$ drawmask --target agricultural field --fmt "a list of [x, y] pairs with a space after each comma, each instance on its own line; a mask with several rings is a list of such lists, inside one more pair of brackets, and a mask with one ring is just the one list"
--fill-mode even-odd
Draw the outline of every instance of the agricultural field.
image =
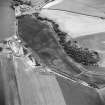
[[65, 10], [69, 11], [83, 14], [88, 15], [97, 16], [101, 17], [105, 17], [104, 10], [105, 12], [105, 6], [104, 8], [105, 2], [104, 0], [99, 0], [101, 1], [97, 0], [87, 0], [89, 1], [83, 0], [55, 0], [55, 2], [51, 3], [50, 3], [44, 7], [47, 8], [56, 9]]
[[[68, 33], [72, 38], [76, 38], [76, 37], [89, 35], [97, 33], [104, 32], [105, 30], [104, 31], [105, 27], [105, 21], [99, 18], [87, 16], [73, 13], [65, 11], [55, 10], [48, 8], [44, 8], [46, 9], [42, 9], [41, 14], [40, 12], [41, 16], [46, 17], [55, 21], [60, 25], [61, 30], [62, 30]], [[56, 15], [57, 14], [59, 15]]]
[[104, 53], [105, 51], [105, 32], [101, 32], [103, 33], [98, 33], [89, 35], [81, 36], [74, 39], [77, 40], [80, 45], [84, 47], [90, 48], [96, 50], [97, 50]]
[[[11, 105], [15, 103], [17, 105], [18, 105], [18, 95], [20, 96], [21, 104], [24, 105], [47, 105], [45, 104], [52, 105], [104, 105], [104, 101], [103, 97], [105, 96], [104, 91], [105, 91], [104, 86], [105, 85], [104, 68], [98, 68], [97, 66], [93, 67], [87, 67], [88, 70], [93, 71], [93, 75], [92, 72], [88, 72], [81, 75], [82, 71], [82, 68], [78, 68], [78, 65], [75, 65], [73, 61], [70, 58], [69, 60], [67, 55], [59, 44], [57, 38], [56, 34], [52, 29], [47, 22], [40, 22], [40, 18], [38, 21], [34, 15], [33, 16], [25, 15], [27, 16], [19, 17], [18, 20], [18, 32], [19, 38], [23, 41], [26, 46], [30, 47], [33, 52], [31, 53], [37, 53], [42, 61], [45, 65], [49, 66], [50, 69], [53, 70], [61, 72], [65, 72], [66, 74], [71, 75], [68, 77], [72, 78], [72, 74], [78, 78], [92, 84], [90, 84], [94, 86], [90, 87], [89, 85], [85, 86], [77, 82], [75, 82], [71, 79], [67, 80], [60, 76], [52, 74], [42, 73], [38, 73], [34, 67], [34, 69], [32, 68], [26, 63], [27, 59], [18, 58], [14, 59], [12, 57], [8, 58], [7, 55], [0, 55], [0, 80], [1, 84], [6, 83], [5, 86], [5, 90], [2, 90], [3, 86], [0, 86], [0, 91], [5, 91], [6, 89], [7, 95], [7, 99], [11, 95], [10, 99]], [[83, 15], [66, 12], [54, 10], [49, 10], [55, 8], [56, 10], [56, 7], [60, 9], [62, 4], [53, 8], [53, 7], [49, 9], [45, 8], [43, 8], [40, 14], [40, 16], [54, 20], [58, 25], [59, 23], [60, 28], [64, 33], [67, 32], [71, 39], [77, 40], [80, 46], [99, 51], [103, 54], [105, 50], [104, 43], [105, 36], [104, 38], [105, 21], [96, 17], [84, 16]], [[6, 19], [2, 18], [3, 22], [5, 19], [7, 22], [7, 24], [3, 23], [5, 28], [3, 28], [3, 32], [6, 27], [5, 26], [10, 26], [7, 32], [8, 34], [1, 34], [0, 39], [1, 40], [11, 36], [15, 33], [15, 25], [17, 24], [14, 24], [15, 20], [14, 11], [9, 10], [9, 16], [7, 16], [7, 11], [3, 14]], [[88, 10], [86, 9], [92, 10], [91, 14], [96, 13], [93, 15], [99, 15], [104, 16], [104, 14], [102, 13], [94, 12], [97, 10], [86, 8], [83, 11], [82, 7], [80, 10], [84, 13]], [[66, 9], [71, 5], [77, 1], [75, 0], [75, 1], [70, 4], [69, 2], [71, 0], [66, 0], [65, 5], [67, 5], [67, 6], [63, 7]], [[83, 6], [79, 4], [75, 5], [80, 7]], [[94, 84], [94, 82], [99, 85], [98, 86]], [[70, 5], [69, 6], [66, 4], [69, 3]], [[101, 55], [101, 57], [103, 56], [105, 55]], [[3, 75], [3, 79], [2, 81], [2, 77]]]
[[74, 105], [82, 105], [80, 104], [87, 105], [100, 105], [104, 103], [101, 103], [99, 96], [96, 91], [97, 90], [95, 90], [92, 88], [86, 87], [81, 85], [77, 83], [74, 83], [71, 81], [66, 80], [59, 77], [57, 77], [57, 82], [58, 80], [59, 85], [61, 88], [62, 92], [64, 96], [65, 102], [66, 100], [66, 105], [71, 105], [69, 104]]
[[[33, 69], [31, 68], [28, 70], [27, 66], [24, 61], [20, 58], [15, 58], [14, 61], [11, 57], [11, 61], [6, 55], [2, 55], [0, 61], [2, 65], [0, 67], [1, 68], [0, 71], [3, 77], [4, 80], [5, 78], [5, 81], [0, 81], [1, 83], [5, 83], [5, 89], [8, 89], [4, 92], [8, 92], [6, 94], [7, 102], [13, 103], [11, 104], [14, 105], [14, 103], [17, 103], [17, 105], [21, 105], [19, 103], [17, 95], [19, 95], [20, 101], [22, 105], [34, 105], [32, 104], [36, 103], [36, 105], [46, 105], [46, 103], [52, 105], [52, 104], [56, 105], [60, 104], [61, 105], [71, 105], [69, 104], [76, 105], [82, 105], [80, 104], [87, 105], [103, 105], [103, 104], [99, 96], [99, 95], [95, 89], [84, 86], [76, 82], [71, 81], [64, 79], [61, 77], [53, 75], [54, 74], [40, 73], [36, 72], [36, 69]], [[8, 96], [12, 96], [11, 97], [9, 101]], [[0, 87], [0, 91], [2, 88], [3, 87]], [[3, 66], [6, 64], [8, 66]], [[17, 92], [17, 87], [18, 89], [18, 94]], [[11, 90], [9, 94], [9, 89]], [[15, 77], [16, 75], [16, 79], [15, 81]], [[8, 78], [9, 76], [9, 80]], [[17, 82], [17, 86], [16, 84]]]
[[14, 11], [10, 8], [11, 3], [7, 0], [5, 3], [5, 0], [4, 0], [0, 2], [0, 41], [8, 38], [9, 37], [13, 36], [16, 30], [15, 31], [15, 27], [16, 29], [15, 24], [16, 26], [15, 21], [16, 23]]

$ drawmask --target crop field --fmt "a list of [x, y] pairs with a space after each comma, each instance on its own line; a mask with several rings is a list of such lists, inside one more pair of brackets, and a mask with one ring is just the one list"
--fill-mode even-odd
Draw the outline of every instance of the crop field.
[[[51, 19], [55, 21], [60, 25], [61, 30], [67, 32], [72, 38], [76, 38], [76, 37], [89, 35], [102, 32], [105, 32], [105, 21], [95, 17], [91, 17], [78, 14], [72, 13], [65, 11], [64, 11], [49, 9], [50, 8], [46, 9], [48, 8], [44, 9], [41, 11], [41, 15], [44, 17], [50, 18]], [[55, 15], [58, 14], [60, 15]]]
[[77, 83], [74, 83], [71, 81], [66, 80], [59, 77], [57, 77], [57, 82], [58, 80], [59, 85], [61, 88], [62, 92], [64, 96], [65, 102], [66, 100], [66, 105], [71, 105], [69, 104], [74, 105], [102, 105], [101, 101], [98, 94], [97, 93], [95, 89], [83, 86]]
[[75, 40], [77, 40], [81, 46], [89, 48], [96, 50], [98, 50], [104, 52], [105, 50], [105, 32], [101, 33], [99, 33], [88, 35], [75, 38]]
[[104, 10], [105, 12], [104, 4], [105, 6], [105, 1], [103, 0], [98, 1], [100, 0], [87, 0], [89, 1], [85, 0], [55, 0], [60, 2], [56, 4], [52, 3], [52, 6], [50, 3], [50, 6], [45, 6], [53, 9], [61, 9], [65, 10], [79, 13], [89, 15], [96, 16], [100, 16], [101, 18], [101, 16], [105, 17]]

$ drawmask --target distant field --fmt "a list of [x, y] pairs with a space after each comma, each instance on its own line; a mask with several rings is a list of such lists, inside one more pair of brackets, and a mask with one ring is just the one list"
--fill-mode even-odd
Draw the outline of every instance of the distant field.
[[53, 5], [50, 7], [48, 8], [58, 9], [62, 9], [67, 10], [70, 11], [68, 10], [72, 11], [85, 14], [95, 16], [101, 16], [105, 17], [104, 10], [105, 1], [103, 0], [62, 0], [61, 2], [55, 5]]
[[62, 30], [68, 33], [71, 37], [76, 38], [76, 37], [89, 35], [97, 33], [105, 32], [105, 21], [98, 18], [91, 17], [78, 14], [76, 14], [68, 12], [56, 10], [52, 10], [44, 9], [41, 11], [41, 15], [44, 17], [50, 18], [51, 19], [58, 23], [61, 29]]
[[98, 94], [95, 89], [87, 87], [84, 86], [77, 83], [74, 83], [71, 81], [66, 80], [59, 77], [57, 77], [57, 78], [59, 85], [61, 88], [64, 98], [66, 102], [66, 105], [103, 105]]
[[103, 51], [105, 51], [105, 32], [101, 33], [100, 33], [89, 35], [83, 36], [75, 38], [79, 43], [81, 46], [93, 49]]

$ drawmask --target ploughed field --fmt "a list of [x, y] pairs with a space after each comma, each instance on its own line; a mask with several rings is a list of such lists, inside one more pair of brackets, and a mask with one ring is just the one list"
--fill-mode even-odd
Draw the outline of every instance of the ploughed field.
[[[24, 41], [23, 42], [27, 44], [31, 49], [37, 53], [39, 57], [42, 61], [44, 65], [46, 65], [52, 69], [65, 74], [70, 77], [72, 77], [72, 76], [76, 78], [76, 80], [79, 79], [84, 81], [91, 85], [92, 87], [99, 88], [103, 87], [105, 84], [105, 80], [104, 71], [101, 71], [101, 72], [98, 76], [97, 72], [92, 74], [91, 73], [87, 73], [88, 71], [84, 73], [83, 73], [82, 72], [86, 71], [81, 67], [78, 67], [78, 64], [75, 64], [71, 58], [71, 56], [69, 56], [64, 48], [62, 41], [65, 37], [61, 37], [59, 39], [55, 30], [52, 25], [48, 22], [46, 20], [48, 19], [44, 19], [40, 17], [37, 17], [38, 14], [35, 14], [35, 17], [33, 14], [33, 17], [29, 15], [23, 16], [18, 18], [18, 34], [20, 39]], [[68, 33], [64, 33], [63, 31], [63, 34], [64, 36]], [[88, 51], [89, 53], [93, 51]], [[81, 73], [81, 75], [77, 75]], [[75, 43], [74, 45], [76, 45]]]
[[63, 79], [59, 77], [57, 77], [57, 80], [62, 91], [66, 104], [67, 105], [104, 105], [100, 99], [99, 95], [96, 91], [95, 89], [84, 86], [81, 85], [77, 83], [73, 83], [72, 81], [69, 81], [65, 79]]

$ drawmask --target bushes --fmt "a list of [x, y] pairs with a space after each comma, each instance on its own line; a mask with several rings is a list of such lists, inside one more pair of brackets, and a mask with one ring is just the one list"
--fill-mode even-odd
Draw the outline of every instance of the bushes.
[[52, 23], [53, 27], [59, 38], [59, 42], [63, 47], [65, 51], [68, 55], [68, 56], [72, 57], [75, 61], [84, 65], [94, 65], [95, 64], [96, 65], [99, 60], [100, 60], [99, 55], [96, 51], [93, 51], [86, 48], [85, 49], [81, 47], [80, 48], [77, 41], [68, 40], [70, 41], [66, 42], [66, 39], [65, 41], [67, 33], [63, 32], [59, 30], [59, 26], [54, 23], [53, 24]]
[[63, 32], [59, 29], [59, 25], [52, 20], [45, 18], [43, 18], [37, 15], [37, 19], [41, 21], [47, 21], [51, 23], [52, 23], [53, 28], [56, 33], [57, 33], [58, 39], [58, 40], [60, 44], [63, 48], [64, 50], [67, 54], [69, 56], [75, 60], [77, 62], [87, 66], [88, 65], [95, 65], [99, 62], [100, 58], [98, 52], [91, 50], [87, 49], [89, 48], [84, 48], [80, 47], [77, 41], [73, 41], [73, 40], [66, 41], [66, 37], [68, 34], [64, 32]]

